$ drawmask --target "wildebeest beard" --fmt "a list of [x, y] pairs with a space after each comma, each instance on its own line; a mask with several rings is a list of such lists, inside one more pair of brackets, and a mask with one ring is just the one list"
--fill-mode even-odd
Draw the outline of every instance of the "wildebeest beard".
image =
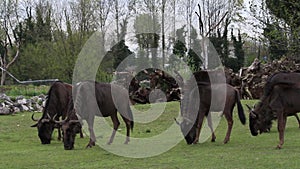
[[180, 124], [181, 131], [187, 143], [188, 144], [192, 144], [196, 138], [196, 132], [197, 126], [196, 128], [197, 122], [197, 118], [200, 101], [199, 93], [197, 84], [194, 82], [189, 80], [183, 91], [183, 98], [180, 103], [181, 114], [183, 119], [183, 120]]
[[54, 128], [54, 124], [53, 126], [52, 122], [41, 122], [37, 124], [38, 131], [38, 135], [40, 139], [42, 144], [50, 144], [51, 142], [51, 138]]
[[196, 138], [196, 131], [197, 127], [196, 126], [197, 123], [187, 119], [184, 119], [182, 123], [180, 125], [181, 130], [184, 135], [184, 137], [186, 141], [187, 144], [192, 144]]
[[66, 150], [70, 150], [74, 149], [74, 146], [76, 134], [80, 132], [81, 128], [81, 124], [79, 122], [75, 122], [69, 121], [62, 124], [62, 131], [63, 136], [64, 148]]
[[271, 127], [272, 127], [272, 120], [274, 120], [274, 115], [270, 108], [264, 105], [267, 105], [262, 102], [260, 102], [255, 106], [254, 110], [249, 110], [253, 112], [251, 112], [249, 118], [249, 125], [251, 132], [252, 135], [254, 136], [258, 135], [258, 131], [260, 134], [264, 132], [269, 132]]
[[37, 127], [38, 131], [38, 135], [42, 144], [50, 144], [51, 142], [51, 136], [53, 132], [53, 131], [56, 126], [53, 119], [52, 120], [48, 113], [47, 116], [47, 117], [42, 118], [38, 120], [36, 119], [34, 119], [34, 113], [31, 118], [32, 118], [33, 121], [37, 121], [38, 122], [30, 127]]
[[69, 100], [67, 116], [65, 120], [60, 121], [56, 121], [57, 124], [61, 125], [62, 132], [63, 136], [64, 149], [66, 150], [70, 150], [74, 149], [75, 138], [77, 133], [80, 133], [82, 126], [80, 121], [77, 116], [74, 108], [74, 104], [72, 99]]

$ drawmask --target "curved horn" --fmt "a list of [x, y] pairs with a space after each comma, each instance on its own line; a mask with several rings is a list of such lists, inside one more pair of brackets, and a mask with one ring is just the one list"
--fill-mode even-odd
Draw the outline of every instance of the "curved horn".
[[53, 120], [55, 121], [55, 119], [57, 115], [58, 114], [55, 114], [52, 119]]
[[252, 111], [250, 111], [250, 115], [252, 118], [256, 118], [258, 116]]
[[250, 115], [252, 118], [256, 118], [257, 116], [253, 111], [251, 107], [247, 104], [246, 105], [249, 110], [250, 114]]
[[49, 122], [50, 122], [50, 119], [42, 119], [41, 121], [42, 123]]
[[57, 124], [61, 124], [60, 125], [64, 123], [65, 123], [66, 120], [57, 121], [55, 120], [56, 125]]
[[246, 105], [250, 112], [251, 112], [252, 108], [247, 104]]
[[32, 120], [35, 121], [39, 121], [41, 119], [36, 120], [38, 119], [34, 119], [34, 112], [31, 117]]
[[80, 123], [80, 120], [69, 120], [69, 123]]
[[180, 124], [174, 116], [174, 119], [177, 125], [181, 125]]

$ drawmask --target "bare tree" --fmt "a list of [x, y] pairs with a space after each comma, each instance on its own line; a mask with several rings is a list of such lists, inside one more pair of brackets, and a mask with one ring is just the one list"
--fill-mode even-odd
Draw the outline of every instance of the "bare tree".
[[105, 51], [105, 40], [107, 29], [107, 23], [109, 15], [110, 14], [113, 3], [113, 1], [109, 0], [96, 0], [94, 6], [97, 7], [93, 9], [96, 11], [96, 17], [98, 21], [98, 28], [100, 29], [102, 41], [102, 47], [101, 45], [102, 50], [100, 51]]
[[1, 33], [0, 42], [1, 53], [0, 62], [2, 68], [1, 71], [1, 85], [4, 85], [5, 83], [7, 73], [6, 70], [8, 70], [11, 65], [18, 59], [20, 51], [20, 39], [17, 35], [16, 30], [20, 24], [20, 22], [18, 12], [18, 2], [17, 0], [15, 1], [1, 1], [0, 9], [1, 15], [2, 13], [0, 20], [0, 28], [3, 33]]
[[94, 2], [90, 0], [77, 0], [69, 2], [71, 12], [70, 12], [72, 20], [72, 25], [74, 30], [78, 30], [82, 35], [82, 37], [86, 35], [86, 34], [96, 30], [97, 28], [96, 16], [97, 17], [94, 12], [94, 8], [96, 8]]
[[202, 4], [198, 4], [198, 11], [195, 12], [198, 18], [199, 29], [200, 35], [202, 39], [201, 47], [202, 49], [202, 55], [204, 58], [204, 68], [207, 69], [208, 67], [208, 45], [207, 38], [211, 36], [212, 34], [216, 34], [226, 27], [226, 23], [228, 25], [229, 20], [234, 14], [234, 6], [236, 2], [235, 0], [230, 0], [226, 1], [220, 0], [202, 0]]
[[129, 21], [129, 20], [133, 15], [133, 11], [134, 13], [136, 9], [135, 8], [136, 0], [130, 0], [126, 1], [114, 0], [114, 7], [113, 11], [116, 27], [116, 31], [115, 31], [117, 36], [116, 40], [119, 42], [120, 40], [125, 39], [125, 37], [127, 30], [127, 25]]
[[165, 45], [166, 47], [165, 40], [165, 12], [166, 2], [167, 2], [166, 0], [162, 0], [162, 5], [161, 9], [162, 21], [161, 27], [162, 31], [162, 58], [163, 62], [162, 65], [164, 68], [165, 64]]

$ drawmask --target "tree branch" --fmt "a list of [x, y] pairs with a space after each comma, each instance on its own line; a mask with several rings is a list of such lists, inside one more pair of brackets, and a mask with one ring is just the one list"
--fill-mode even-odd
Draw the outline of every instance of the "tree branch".
[[19, 43], [15, 46], [17, 46], [17, 50], [15, 55], [14, 58], [4, 67], [7, 69], [16, 61], [19, 56], [20, 51], [20, 47]]
[[210, 33], [212, 31], [221, 24], [221, 23], [225, 18], [228, 13], [228, 10], [219, 21], [217, 24], [210, 28], [208, 32], [206, 34], [206, 38]]

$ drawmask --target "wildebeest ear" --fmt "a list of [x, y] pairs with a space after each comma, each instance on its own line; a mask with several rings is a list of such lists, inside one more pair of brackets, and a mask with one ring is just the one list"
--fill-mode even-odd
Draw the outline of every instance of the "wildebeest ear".
[[37, 127], [38, 123], [35, 124], [30, 126], [31, 127]]

